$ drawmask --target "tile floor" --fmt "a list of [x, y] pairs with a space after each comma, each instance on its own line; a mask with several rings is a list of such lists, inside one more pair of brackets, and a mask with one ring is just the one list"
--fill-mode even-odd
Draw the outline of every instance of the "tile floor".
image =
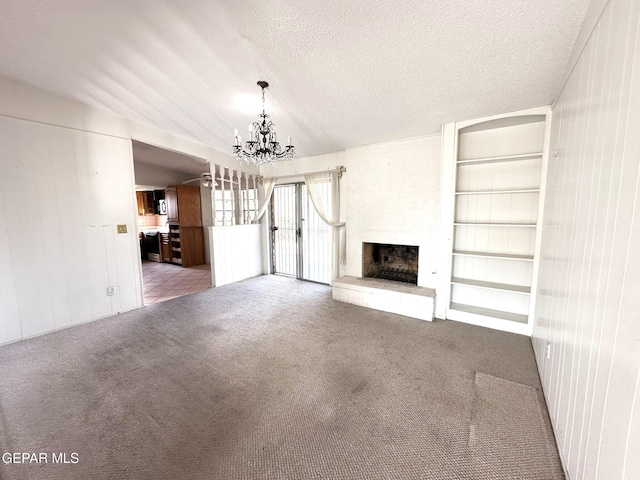
[[168, 263], [163, 263], [148, 261], [143, 261], [142, 267], [143, 279], [144, 303], [146, 305], [160, 302], [206, 289], [211, 286], [211, 268], [209, 264], [200, 265], [191, 267], [184, 267]]

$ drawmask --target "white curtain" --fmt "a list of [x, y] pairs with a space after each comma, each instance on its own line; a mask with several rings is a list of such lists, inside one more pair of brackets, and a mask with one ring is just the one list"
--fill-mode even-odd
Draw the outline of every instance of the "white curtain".
[[[332, 227], [333, 233], [333, 279], [337, 278], [339, 269], [339, 264], [344, 264], [346, 260], [346, 241], [345, 222], [340, 222], [340, 193], [338, 172], [335, 170], [309, 175], [304, 175], [304, 180], [307, 186], [308, 193], [314, 207], [320, 218], [328, 225]], [[323, 188], [328, 182], [330, 185], [330, 194], [326, 195]]]
[[263, 181], [263, 186], [265, 193], [265, 198], [263, 204], [257, 213], [256, 217], [252, 221], [251, 223], [258, 223], [261, 218], [265, 213], [270, 201], [274, 188], [277, 178], [264, 178]]

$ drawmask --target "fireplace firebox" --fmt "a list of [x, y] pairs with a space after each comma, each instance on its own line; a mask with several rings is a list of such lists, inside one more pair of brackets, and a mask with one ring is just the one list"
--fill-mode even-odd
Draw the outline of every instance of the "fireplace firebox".
[[372, 243], [363, 242], [363, 272], [362, 276], [408, 283], [417, 285], [418, 271], [418, 246], [399, 245]]

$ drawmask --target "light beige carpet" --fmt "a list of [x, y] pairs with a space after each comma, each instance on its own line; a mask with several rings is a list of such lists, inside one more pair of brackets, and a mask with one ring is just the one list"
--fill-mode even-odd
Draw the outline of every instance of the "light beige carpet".
[[138, 310], [0, 348], [0, 451], [78, 454], [78, 464], [0, 464], [1, 479], [559, 479], [563, 476], [543, 401], [529, 338], [451, 322], [426, 322], [332, 301], [329, 287], [276, 276], [265, 276], [157, 304]]

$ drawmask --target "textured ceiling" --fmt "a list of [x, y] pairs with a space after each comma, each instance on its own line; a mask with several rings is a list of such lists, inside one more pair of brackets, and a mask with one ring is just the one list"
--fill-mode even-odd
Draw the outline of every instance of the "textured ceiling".
[[[268, 80], [267, 111], [278, 126], [281, 139], [291, 134], [299, 156], [321, 154], [356, 146], [436, 132], [443, 123], [549, 104], [557, 94], [573, 44], [586, 11], [589, 0], [376, 0], [367, 2], [338, 0], [224, 0], [0, 0], [0, 74], [88, 103], [229, 153], [235, 126], [243, 132], [260, 111], [258, 79]], [[238, 102], [247, 97], [256, 101], [252, 107]]]

